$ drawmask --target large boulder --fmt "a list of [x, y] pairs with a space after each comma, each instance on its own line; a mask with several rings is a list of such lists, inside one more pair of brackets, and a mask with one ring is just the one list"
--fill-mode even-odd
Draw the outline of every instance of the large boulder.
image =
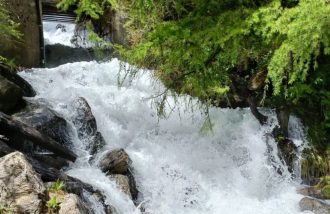
[[12, 111], [16, 109], [22, 99], [23, 93], [22, 89], [2, 76], [0, 74], [0, 111], [6, 112], [7, 113]]
[[96, 120], [93, 114], [90, 106], [84, 97], [79, 97], [74, 103], [74, 107], [76, 110], [76, 114], [74, 115], [73, 122], [77, 129], [79, 138], [80, 137], [91, 136], [95, 135], [97, 131], [97, 127]]
[[[69, 126], [66, 121], [66, 120], [45, 105], [29, 103], [23, 110], [19, 112], [12, 115], [13, 119], [17, 120], [26, 124], [30, 126], [47, 135], [65, 147], [69, 148], [72, 144], [71, 139], [71, 135]], [[13, 143], [12, 145], [15, 146], [19, 150], [32, 155], [36, 159], [53, 167], [59, 169], [63, 167], [68, 165], [68, 162], [64, 159], [52, 153], [40, 148], [33, 145], [27, 140], [21, 139], [18, 137], [12, 139]], [[24, 141], [24, 147], [22, 147], [22, 141]]]
[[44, 208], [44, 204], [47, 200], [47, 194], [46, 189], [43, 183], [40, 178], [33, 169], [22, 153], [19, 152], [15, 152], [0, 158], [0, 201], [5, 205], [6, 209], [14, 213], [42, 213]]
[[125, 149], [114, 149], [116, 150], [109, 151], [104, 154], [101, 158], [98, 165], [102, 171], [108, 174], [124, 174], [128, 172], [129, 165], [131, 161], [130, 160], [128, 154], [123, 150]]
[[83, 202], [77, 195], [73, 194], [67, 194], [64, 198], [60, 205], [59, 214], [88, 214], [89, 212], [88, 208], [86, 206]]
[[56, 141], [63, 145], [70, 146], [71, 142], [71, 136], [69, 127], [65, 119], [64, 119], [58, 114], [54, 111], [44, 105], [39, 104], [29, 103], [24, 110], [13, 115], [13, 118], [30, 126], [47, 135], [52, 138]]
[[324, 201], [319, 200], [314, 198], [308, 197], [304, 197], [299, 203], [299, 204], [301, 211], [311, 211], [315, 213], [313, 214], [329, 214], [330, 212], [330, 205]]
[[122, 149], [116, 149], [111, 151], [106, 152], [101, 158], [98, 164], [101, 170], [107, 174], [110, 179], [115, 181], [121, 190], [132, 199], [136, 200], [138, 196], [138, 190], [136, 184], [135, 179], [132, 172], [131, 161], [127, 153]]
[[8, 80], [15, 84], [22, 89], [23, 95], [23, 96], [28, 97], [32, 97], [36, 95], [36, 93], [33, 88], [27, 81], [17, 74], [17, 72], [11, 69], [0, 65], [0, 74]]
[[76, 113], [73, 116], [72, 120], [77, 130], [79, 139], [84, 143], [85, 143], [86, 149], [88, 149], [92, 155], [93, 155], [103, 147], [106, 143], [102, 135], [97, 129], [97, 125], [96, 120], [92, 112], [92, 110], [85, 98], [81, 97], [79, 97], [73, 104], [74, 109], [76, 109]]

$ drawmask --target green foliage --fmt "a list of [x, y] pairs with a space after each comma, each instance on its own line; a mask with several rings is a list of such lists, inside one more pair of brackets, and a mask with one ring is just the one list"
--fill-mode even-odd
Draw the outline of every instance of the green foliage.
[[50, 192], [59, 193], [64, 190], [65, 185], [63, 181], [57, 180], [57, 181], [52, 184], [52, 186], [47, 190]]
[[1, 203], [0, 204], [0, 214], [13, 214], [13, 212], [9, 210], [5, 204]]
[[48, 213], [55, 213], [59, 210], [60, 206], [60, 202], [58, 200], [56, 196], [53, 196], [48, 202], [47, 200], [47, 204], [46, 204], [48, 208]]
[[[19, 27], [19, 23], [14, 22], [9, 13], [6, 9], [5, 4], [2, 0], [0, 0], [0, 35], [4, 43], [6, 40], [9, 41], [14, 40], [19, 41], [22, 35], [19, 31], [18, 29]], [[14, 66], [14, 62], [13, 61], [2, 56], [0, 56], [0, 64], [3, 64], [12, 67]]]
[[330, 199], [330, 185], [325, 185], [327, 186], [323, 187], [322, 192], [323, 196], [328, 199]]
[[112, 5], [112, 7], [116, 8], [117, 4], [118, 5], [116, 0], [61, 0], [57, 5], [57, 7], [63, 10], [67, 10], [72, 6], [76, 5], [78, 7], [75, 11], [79, 18], [85, 15], [87, 15], [94, 19], [98, 19], [103, 13], [106, 6]]
[[328, 175], [326, 176], [324, 176], [320, 178], [320, 182], [315, 186], [317, 189], [321, 190], [321, 192], [324, 198], [326, 199], [330, 199], [330, 176]]
[[[247, 82], [251, 76], [261, 71], [267, 71], [268, 75], [264, 93], [264, 99], [267, 95], [273, 99], [264, 102], [276, 106], [284, 103], [294, 109], [297, 114], [303, 118], [309, 127], [309, 135], [312, 140], [323, 151], [330, 146], [330, 90], [328, 86], [330, 82], [328, 72], [330, 68], [330, 64], [327, 60], [330, 54], [330, 3], [326, 0], [242, 0], [238, 1], [230, 0], [133, 0], [112, 1], [100, 0], [62, 0], [59, 6], [65, 10], [72, 4], [78, 4], [77, 15], [87, 14], [94, 18], [98, 18], [102, 15], [105, 8], [109, 6], [128, 15], [126, 26], [128, 39], [130, 43], [128, 47], [115, 45], [122, 58], [128, 62], [138, 67], [154, 69], [157, 77], [170, 89], [180, 94], [188, 94], [208, 103], [218, 99], [227, 99], [227, 95], [232, 92], [233, 76], [238, 76]], [[163, 109], [164, 105], [160, 102], [159, 109]]]

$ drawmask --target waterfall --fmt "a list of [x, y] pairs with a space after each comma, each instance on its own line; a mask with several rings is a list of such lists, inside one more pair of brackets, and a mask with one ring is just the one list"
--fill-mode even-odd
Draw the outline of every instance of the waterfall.
[[[71, 105], [77, 97], [84, 97], [90, 105], [97, 122], [98, 128], [106, 140], [106, 145], [96, 156], [94, 162], [90, 163], [85, 143], [73, 134], [73, 151], [79, 156], [77, 161], [69, 166], [67, 173], [102, 190], [106, 196], [106, 201], [114, 206], [118, 213], [129, 214], [142, 212], [116, 187], [115, 182], [109, 180], [96, 164], [102, 153], [110, 149], [124, 148], [131, 158], [135, 177], [140, 194], [139, 201], [145, 213], [158, 214], [293, 214], [300, 213], [298, 203], [302, 196], [296, 193], [296, 189], [299, 184], [299, 179], [293, 178], [277, 155], [276, 144], [269, 134], [277, 123], [273, 110], [266, 109], [262, 111], [270, 117], [267, 125], [261, 126], [248, 109], [229, 109], [209, 108], [209, 115], [212, 125], [212, 133], [201, 132], [201, 128], [205, 121], [205, 115], [198, 111], [198, 101], [182, 96], [167, 99], [166, 108], [169, 118], [158, 118], [155, 100], [166, 88], [152, 76], [152, 71], [140, 71], [135, 78], [126, 80], [118, 87], [118, 74], [121, 64], [120, 60], [114, 59], [107, 62], [80, 62], [65, 64], [55, 68], [35, 69], [21, 73], [21, 76], [31, 83], [37, 92], [37, 97], [29, 98], [31, 102], [42, 102], [58, 112], [70, 123], [74, 134], [75, 128], [71, 120], [75, 110]], [[291, 116], [290, 121], [289, 134], [294, 143], [301, 149], [305, 142], [302, 126], [298, 118]], [[96, 213], [102, 213], [96, 203], [93, 208]], [[278, 167], [284, 170], [281, 176], [277, 171]]]

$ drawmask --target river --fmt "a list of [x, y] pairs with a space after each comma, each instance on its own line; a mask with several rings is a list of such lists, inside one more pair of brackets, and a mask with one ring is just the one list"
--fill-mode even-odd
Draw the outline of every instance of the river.
[[[96, 163], [88, 163], [89, 156], [84, 141], [78, 139], [74, 126], [71, 120], [75, 110], [72, 105], [73, 101], [79, 97], [84, 97], [89, 103], [96, 118], [98, 127], [107, 142], [106, 146], [95, 156], [96, 161], [107, 149], [124, 148], [131, 158], [135, 177], [140, 194], [140, 207], [144, 207], [146, 213], [157, 214], [300, 214], [298, 203], [302, 196], [295, 192], [301, 180], [292, 177], [278, 157], [276, 145], [269, 134], [277, 122], [274, 112], [266, 109], [262, 111], [270, 117], [267, 125], [261, 126], [248, 109], [229, 109], [209, 108], [213, 132], [201, 132], [206, 116], [197, 101], [186, 96], [168, 97], [165, 110], [169, 116], [165, 118], [158, 118], [155, 103], [162, 98], [158, 96], [165, 90], [164, 86], [154, 78], [151, 71], [140, 71], [134, 79], [127, 78], [122, 85], [118, 87], [118, 73], [123, 63], [116, 59], [105, 62], [78, 62], [65, 64], [55, 68], [40, 68], [22, 72], [21, 76], [30, 82], [37, 92], [37, 96], [31, 99], [31, 102], [42, 102], [60, 113], [71, 125], [73, 132], [73, 151], [79, 155], [78, 160], [67, 169], [67, 173], [104, 191], [107, 202], [113, 205], [118, 213], [125, 214], [141, 213], [139, 209], [102, 173]], [[306, 142], [301, 124], [298, 118], [290, 117], [290, 137], [300, 149]], [[48, 42], [68, 44], [69, 35], [56, 36], [57, 31], [52, 24], [46, 25]], [[96, 203], [93, 208], [95, 213], [102, 213]], [[282, 176], [277, 173], [278, 168], [283, 170]], [[299, 174], [298, 166], [295, 174]], [[65, 34], [73, 33], [68, 30]]]

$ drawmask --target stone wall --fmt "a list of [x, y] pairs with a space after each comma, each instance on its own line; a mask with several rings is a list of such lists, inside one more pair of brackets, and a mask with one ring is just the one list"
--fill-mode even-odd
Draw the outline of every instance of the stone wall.
[[38, 0], [0, 0], [4, 2], [6, 9], [10, 12], [11, 16], [16, 22], [20, 23], [20, 31], [24, 34], [21, 42], [13, 41], [9, 41], [0, 37], [0, 55], [4, 56], [10, 59], [14, 59], [16, 64], [16, 65], [26, 67], [39, 67], [42, 63], [44, 53], [43, 48], [42, 28], [41, 15], [41, 10], [38, 9], [41, 8], [41, 2]]

